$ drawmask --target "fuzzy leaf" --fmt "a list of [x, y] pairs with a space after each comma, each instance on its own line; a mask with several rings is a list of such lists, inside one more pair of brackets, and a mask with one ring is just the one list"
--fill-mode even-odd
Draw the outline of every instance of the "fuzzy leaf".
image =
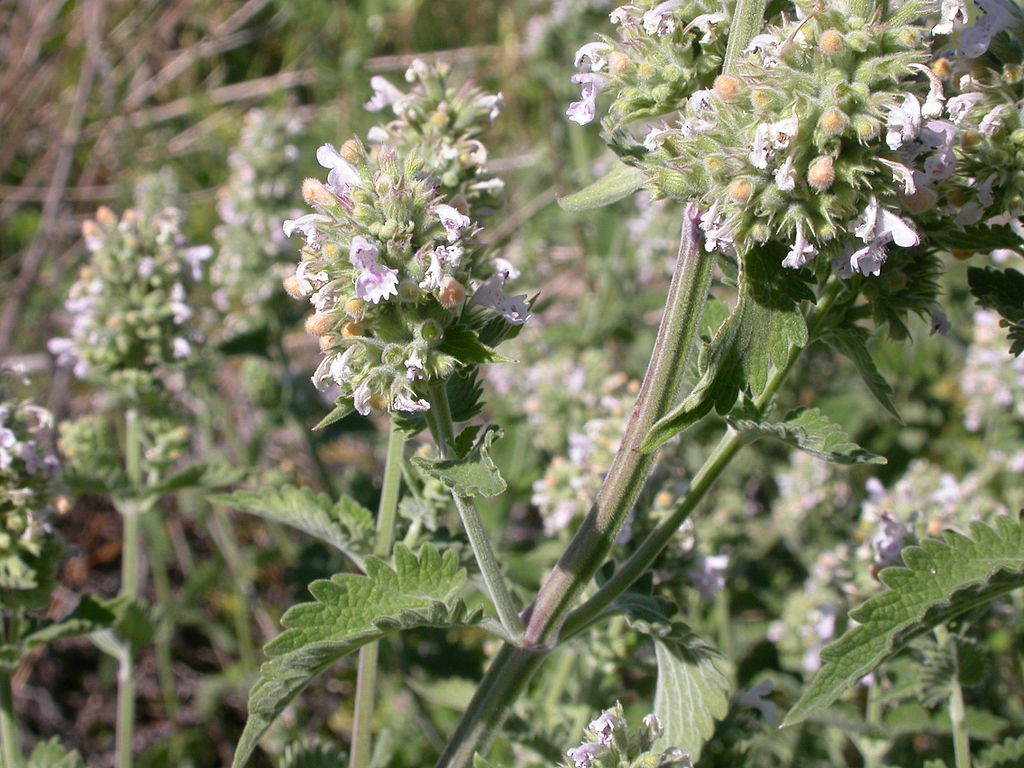
[[99, 600], [87, 595], [82, 598], [74, 610], [63, 619], [45, 624], [28, 632], [22, 640], [25, 649], [28, 650], [61, 639], [89, 634], [113, 626], [118, 619], [119, 603]]
[[480, 341], [477, 332], [463, 325], [456, 324], [445, 330], [444, 337], [436, 349], [441, 352], [450, 355], [465, 365], [475, 365], [492, 363], [513, 362], [508, 358], [504, 357]]
[[761, 437], [771, 437], [793, 446], [817, 458], [836, 464], [886, 464], [885, 458], [866, 451], [850, 441], [849, 436], [844, 430], [815, 408], [799, 408], [790, 413], [782, 423], [764, 422], [738, 418], [726, 418], [732, 427], [753, 439]]
[[1024, 274], [1013, 269], [999, 270], [992, 268], [968, 268], [968, 281], [971, 291], [980, 306], [994, 310], [999, 313], [1003, 320], [1003, 324], [1009, 327], [1010, 353], [1017, 356], [1024, 352]]
[[698, 366], [702, 376], [688, 397], [674, 410], [654, 425], [643, 446], [644, 451], [652, 451], [705, 416], [713, 407], [722, 415], [729, 412], [743, 389], [749, 388], [755, 398], [763, 393], [772, 372], [785, 366], [791, 349], [805, 346], [808, 341], [808, 330], [798, 305], [801, 300], [813, 300], [813, 295], [795, 272], [778, 267], [781, 261], [774, 248], [766, 248], [744, 255], [740, 276], [740, 294], [736, 307], [719, 329], [710, 343], [702, 348]]
[[308, 488], [298, 488], [288, 485], [258, 492], [240, 492], [212, 496], [209, 501], [291, 526], [327, 543], [359, 562], [362, 555], [370, 551], [374, 527], [373, 514], [349, 497], [343, 497], [335, 504], [324, 494], [317, 494]]
[[894, 403], [894, 393], [892, 388], [879, 371], [867, 348], [865, 340], [866, 330], [854, 327], [833, 329], [823, 338], [828, 344], [853, 362], [873, 397], [902, 424], [902, 420]]
[[344, 753], [338, 747], [323, 741], [303, 741], [288, 744], [276, 764], [276, 768], [344, 768], [347, 764]]
[[25, 768], [86, 768], [86, 763], [77, 751], [67, 751], [60, 743], [59, 739], [55, 737], [47, 741], [37, 744], [28, 758]]
[[348, 399], [339, 399], [331, 411], [316, 424], [313, 428], [315, 430], [321, 430], [341, 420], [354, 412], [354, 407]]
[[720, 655], [691, 633], [685, 632], [671, 638], [655, 639], [655, 646], [658, 670], [654, 709], [664, 727], [664, 733], [660, 743], [665, 747], [677, 747], [690, 755], [691, 760], [697, 761], [704, 745], [714, 732], [716, 720], [721, 719], [727, 714], [731, 685], [722, 668], [723, 661]]
[[266, 646], [265, 650], [270, 659], [261, 667], [260, 676], [249, 695], [249, 718], [234, 757], [233, 768], [241, 768], [253, 753], [258, 740], [291, 701], [314, 678], [344, 656], [392, 632], [425, 626], [440, 627], [476, 625], [483, 617], [480, 611], [470, 612], [462, 601], [455, 597], [466, 581], [466, 573], [459, 566], [457, 554], [449, 550], [442, 555], [435, 547], [424, 546], [417, 555], [399, 544], [394, 551], [394, 567], [375, 557], [366, 559], [367, 575], [339, 574], [328, 580], [314, 581], [309, 588], [316, 601], [291, 607], [282, 618], [285, 631]]
[[507, 487], [505, 482], [489, 454], [490, 445], [504, 433], [498, 426], [491, 425], [484, 430], [473, 447], [462, 457], [454, 459], [430, 459], [415, 457], [411, 460], [428, 474], [440, 480], [453, 492], [464, 497], [500, 495]]
[[603, 207], [623, 199], [634, 193], [644, 185], [646, 178], [642, 170], [619, 161], [613, 166], [612, 170], [600, 179], [592, 183], [583, 189], [559, 199], [559, 204], [562, 209], [569, 212], [581, 212]]
[[787, 717], [784, 725], [796, 724], [831, 704], [841, 694], [888, 657], [904, 648], [909, 641], [977, 606], [985, 604], [1024, 584], [1024, 528], [1019, 521], [1004, 515], [996, 519], [994, 528], [978, 522], [971, 523], [971, 538], [952, 532], [945, 533], [944, 540], [924, 539], [919, 546], [907, 547], [902, 554], [906, 567], [886, 568], [878, 577], [890, 589], [866, 602], [849, 615], [859, 624], [821, 651], [822, 668]]

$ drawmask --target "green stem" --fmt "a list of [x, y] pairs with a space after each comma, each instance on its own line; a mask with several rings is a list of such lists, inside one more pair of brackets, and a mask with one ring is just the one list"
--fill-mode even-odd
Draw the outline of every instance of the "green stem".
[[[499, 619], [509, 637], [517, 640], [523, 635], [523, 625], [485, 528], [473, 500], [453, 491], [452, 495], [489, 594], [498, 614]], [[427, 422], [443, 459], [454, 458], [454, 428], [444, 382], [430, 385], [430, 409], [426, 412]]]
[[[972, 763], [970, 750], [969, 735], [966, 725], [966, 709], [962, 689], [958, 677], [958, 664], [953, 664], [956, 673], [951, 681], [951, 687], [949, 703], [951, 730], [953, 736], [955, 764], [956, 768], [971, 768]], [[937, 640], [941, 646], [952, 646], [953, 642], [949, 630], [944, 626], [938, 626], [934, 631]], [[954, 645], [951, 649], [955, 659], [956, 649]]]
[[671, 408], [677, 397], [707, 299], [715, 257], [704, 252], [695, 209], [688, 209], [685, 214], [678, 256], [663, 315], [647, 371], [619, 448], [592, 507], [552, 572], [542, 586], [529, 612], [530, 616], [524, 640], [529, 646], [549, 646], [554, 643], [567, 614], [607, 557], [655, 462], [656, 454], [640, 450], [653, 424]]
[[177, 721], [180, 710], [173, 671], [171, 647], [174, 631], [174, 621], [170, 611], [172, 604], [171, 587], [168, 575], [168, 564], [170, 557], [159, 521], [152, 516], [143, 517], [148, 546], [149, 572], [151, 576], [157, 603], [166, 609], [161, 624], [155, 636], [154, 641], [157, 670], [164, 707], [169, 720]]
[[[350, 761], [350, 768], [365, 768], [369, 763], [372, 752], [372, 724], [376, 687], [379, 649], [379, 643], [375, 642], [361, 647], [359, 654]], [[393, 546], [399, 494], [402, 478], [402, 468], [405, 439], [401, 431], [392, 421], [389, 433], [382, 487], [378, 510], [376, 537], [373, 554], [383, 558], [390, 554]]]
[[0, 670], [0, 737], [2, 741], [3, 767], [8, 768], [19, 768], [22, 764], [22, 757], [19, 743], [10, 673], [5, 670]]
[[738, 0], [731, 22], [723, 66], [723, 74], [735, 74], [736, 63], [743, 53], [750, 41], [762, 29], [767, 0]]

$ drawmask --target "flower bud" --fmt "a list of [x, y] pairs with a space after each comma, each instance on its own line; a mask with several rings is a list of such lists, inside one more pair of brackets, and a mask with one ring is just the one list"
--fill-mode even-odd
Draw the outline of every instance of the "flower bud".
[[332, 334], [328, 333], [319, 337], [318, 342], [322, 352], [327, 352], [334, 344], [337, 338]]
[[438, 300], [444, 308], [450, 309], [461, 304], [464, 299], [466, 294], [464, 286], [458, 281], [451, 277], [447, 277], [438, 294]]
[[931, 68], [933, 74], [940, 79], [946, 79], [951, 74], [951, 67], [948, 59], [944, 58], [939, 58], [934, 61]]
[[833, 55], [841, 52], [844, 46], [844, 39], [841, 33], [833, 29], [823, 31], [819, 40], [819, 47], [822, 52]]
[[976, 146], [981, 142], [981, 138], [980, 134], [974, 131], [964, 131], [961, 135], [961, 144], [964, 149], [970, 149]]
[[835, 136], [841, 134], [846, 128], [848, 123], [848, 119], [840, 110], [833, 108], [825, 112], [820, 119], [818, 124], [824, 133], [830, 136]]
[[876, 119], [861, 115], [854, 120], [854, 127], [859, 140], [863, 142], [867, 142], [871, 141], [877, 137], [881, 128], [881, 123]]
[[648, 80], [656, 76], [658, 69], [652, 62], [645, 60], [640, 63], [638, 70], [638, 74], [641, 80]]
[[331, 192], [319, 181], [313, 178], [306, 178], [302, 185], [302, 195], [307, 204], [314, 206], [326, 207], [336, 204], [337, 200]]
[[631, 64], [629, 57], [619, 51], [612, 51], [608, 56], [608, 63], [609, 71], [613, 74], [622, 74], [630, 68]]
[[361, 146], [357, 140], [350, 139], [342, 144], [339, 153], [344, 160], [354, 165], [360, 163], [364, 158], [364, 154]]
[[439, 128], [445, 127], [449, 121], [449, 116], [440, 110], [436, 110], [431, 114], [429, 119], [430, 123]]
[[835, 179], [835, 172], [832, 157], [824, 156], [815, 160], [810, 166], [807, 173], [807, 181], [811, 186], [820, 191], [828, 189], [833, 183]]
[[311, 335], [319, 337], [324, 335], [332, 330], [335, 324], [334, 318], [328, 313], [316, 313], [309, 316], [305, 322], [305, 330]]
[[751, 94], [751, 103], [755, 109], [766, 109], [771, 106], [774, 100], [774, 96], [771, 91], [764, 89], [756, 89]]
[[365, 312], [365, 303], [363, 300], [356, 298], [351, 298], [344, 304], [344, 310], [347, 315], [354, 320], [358, 321], [362, 319]]
[[300, 286], [300, 283], [296, 275], [293, 274], [287, 277], [283, 282], [283, 286], [286, 292], [294, 299], [301, 299], [305, 298]]
[[751, 183], [744, 179], [737, 179], [730, 184], [728, 190], [728, 194], [733, 201], [739, 204], [744, 204], [749, 201], [753, 193], [753, 187]]
[[743, 85], [742, 81], [735, 77], [730, 75], [720, 75], [714, 80], [713, 89], [717, 96], [724, 102], [728, 102], [732, 100], [741, 92]]
[[81, 230], [83, 238], [89, 241], [102, 237], [103, 231], [97, 222], [93, 220], [87, 219], [82, 221]]
[[357, 322], [352, 321], [344, 324], [341, 329], [341, 333], [344, 338], [353, 338], [363, 336], [363, 328], [361, 324]]

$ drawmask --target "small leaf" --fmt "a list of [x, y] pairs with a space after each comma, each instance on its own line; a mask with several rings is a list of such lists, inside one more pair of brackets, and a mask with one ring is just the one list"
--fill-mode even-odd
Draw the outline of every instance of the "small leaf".
[[801, 408], [790, 413], [782, 423], [755, 421], [737, 418], [726, 418], [733, 428], [755, 439], [759, 437], [771, 437], [793, 446], [817, 458], [836, 464], [886, 464], [885, 458], [866, 451], [850, 441], [848, 434], [844, 430], [815, 408]]
[[646, 181], [645, 173], [639, 168], [617, 161], [609, 173], [581, 190], [559, 199], [559, 204], [562, 209], [569, 212], [581, 212], [603, 207], [623, 199], [640, 189]]
[[806, 345], [808, 341], [807, 327], [798, 303], [815, 298], [798, 275], [778, 266], [781, 261], [774, 248], [766, 247], [743, 256], [740, 277], [740, 294], [736, 307], [718, 330], [711, 342], [703, 347], [698, 364], [702, 376], [684, 402], [653, 426], [642, 447], [643, 451], [652, 451], [702, 418], [714, 408], [720, 415], [728, 413], [745, 387], [756, 397], [764, 392], [772, 372], [785, 367], [791, 350]]
[[920, 545], [904, 548], [902, 555], [907, 567], [893, 567], [881, 571], [879, 577], [889, 590], [869, 600], [850, 614], [858, 624], [821, 652], [823, 666], [785, 720], [784, 725], [794, 725], [826, 707], [884, 660], [904, 648], [910, 640], [976, 607], [987, 603], [1024, 584], [1024, 528], [1018, 520], [1002, 516], [996, 519], [994, 528], [978, 522], [971, 522], [971, 538], [952, 532], [945, 533], [944, 540], [924, 539]]
[[465, 365], [476, 365], [492, 363], [513, 362], [512, 360], [499, 354], [493, 349], [483, 344], [475, 331], [463, 325], [458, 324], [452, 326], [445, 330], [443, 339], [437, 348], [440, 352], [450, 355]]
[[1024, 736], [1009, 737], [1001, 743], [981, 753], [975, 762], [976, 768], [1018, 768], [1024, 764]]
[[354, 412], [354, 407], [348, 399], [339, 399], [331, 411], [312, 428], [315, 430], [321, 430], [339, 421]]
[[1024, 352], [1024, 274], [1013, 269], [999, 270], [992, 268], [972, 268], [968, 268], [968, 281], [971, 291], [980, 306], [994, 310], [1000, 314], [1003, 320], [1003, 325], [1009, 327], [1010, 353], [1017, 356]]
[[308, 488], [287, 486], [256, 492], [241, 492], [211, 496], [211, 502], [276, 521], [298, 529], [333, 546], [356, 561], [361, 562], [362, 556], [370, 551], [375, 522], [372, 513], [346, 495], [333, 504], [326, 494], [317, 494]]
[[474, 446], [463, 457], [455, 459], [429, 459], [415, 457], [411, 460], [426, 473], [442, 481], [450, 490], [462, 497], [485, 496], [494, 496], [503, 493], [507, 486], [498, 469], [489, 455], [490, 445], [504, 433], [496, 425], [490, 425], [482, 433]]
[[394, 551], [394, 567], [375, 557], [366, 559], [367, 575], [341, 574], [311, 583], [309, 589], [316, 601], [289, 608], [281, 620], [286, 630], [266, 646], [265, 650], [270, 659], [261, 667], [260, 676], [249, 695], [249, 717], [234, 757], [233, 768], [241, 768], [252, 755], [258, 740], [291, 701], [314, 678], [344, 656], [392, 632], [419, 627], [443, 627], [475, 625], [483, 618], [480, 611], [470, 612], [456, 595], [466, 582], [466, 574], [452, 550], [442, 554], [434, 547], [424, 546], [417, 556], [401, 544]]
[[1016, 251], [1019, 255], [1024, 255], [1024, 241], [1007, 225], [989, 226], [980, 224], [960, 230], [937, 230], [929, 233], [929, 239], [944, 250], [955, 251], [967, 251], [973, 253], [983, 253], [999, 249], [1008, 249]]
[[348, 763], [341, 749], [324, 741], [315, 740], [309, 741], [303, 740], [288, 744], [284, 749], [282, 755], [276, 764], [276, 768], [343, 768]]
[[881, 405], [901, 423], [903, 423], [894, 403], [894, 394], [892, 388], [879, 371], [867, 348], [865, 340], [866, 330], [854, 327], [832, 329], [823, 340], [853, 362], [870, 392]]
[[61, 639], [89, 634], [113, 626], [117, 619], [118, 604], [113, 601], [98, 600], [90, 596], [84, 596], [74, 610], [67, 616], [59, 621], [48, 623], [32, 630], [24, 636], [23, 643], [26, 650], [47, 644]]
[[33, 750], [24, 768], [86, 768], [86, 763], [76, 750], [68, 751], [60, 744], [59, 739], [55, 737], [47, 741], [38, 743]]

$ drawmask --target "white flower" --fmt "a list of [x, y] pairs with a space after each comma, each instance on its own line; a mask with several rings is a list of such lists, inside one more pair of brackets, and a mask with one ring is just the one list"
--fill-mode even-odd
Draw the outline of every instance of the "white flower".
[[912, 195], [916, 193], [916, 185], [913, 172], [903, 164], [887, 160], [883, 158], [878, 158], [878, 161], [889, 168], [893, 174], [893, 180], [902, 184], [904, 195]]
[[709, 210], [699, 215], [698, 225], [703, 232], [705, 240], [704, 247], [706, 252], [721, 251], [726, 254], [731, 251], [733, 246], [732, 228], [718, 211], [719, 203], [716, 201]]
[[983, 206], [988, 207], [992, 206], [995, 201], [995, 197], [993, 193], [992, 188], [997, 178], [997, 174], [993, 173], [987, 177], [985, 181], [978, 187], [978, 197], [979, 201]]
[[647, 150], [652, 152], [657, 150], [664, 142], [665, 139], [677, 131], [667, 128], [651, 128], [643, 140], [643, 145]]
[[386, 107], [391, 106], [396, 116], [400, 116], [402, 112], [402, 103], [407, 95], [382, 76], [373, 76], [370, 81], [370, 85], [374, 92], [371, 98], [363, 107], [367, 110], [373, 112], [381, 111]]
[[202, 269], [201, 264], [212, 257], [214, 253], [213, 248], [208, 245], [189, 247], [182, 252], [182, 258], [190, 268], [193, 281], [199, 283], [202, 279]]
[[590, 768], [594, 765], [594, 760], [608, 750], [606, 746], [596, 743], [587, 743], [575, 748], [569, 749], [566, 754], [573, 762], [575, 768]]
[[414, 349], [410, 355], [406, 360], [404, 364], [407, 370], [406, 376], [410, 380], [418, 380], [424, 378], [424, 369], [423, 371], [424, 362], [421, 357], [419, 349]]
[[759, 123], [755, 131], [755, 135], [748, 156], [749, 162], [756, 168], [761, 170], [766, 169], [773, 155], [771, 140], [771, 125], [764, 123]]
[[507, 280], [514, 280], [520, 277], [520, 270], [513, 265], [510, 261], [502, 257], [495, 257], [492, 262], [496, 272], [504, 274]]
[[946, 111], [951, 121], [956, 125], [960, 125], [964, 118], [973, 110], [976, 105], [984, 99], [984, 94], [976, 92], [962, 94], [951, 98], [946, 103]]
[[531, 317], [529, 306], [526, 301], [526, 295], [509, 296], [503, 293], [501, 289], [508, 275], [499, 272], [482, 283], [476, 290], [471, 300], [470, 305], [476, 304], [495, 310], [513, 325], [522, 325]]
[[566, 110], [566, 114], [570, 120], [580, 125], [586, 125], [593, 121], [596, 114], [596, 99], [607, 83], [606, 76], [594, 73], [580, 73], [572, 76], [570, 81], [581, 86], [581, 97], [579, 101], [572, 102]]
[[297, 219], [285, 220], [282, 225], [282, 230], [286, 237], [291, 237], [293, 233], [297, 230], [305, 236], [307, 245], [311, 246], [316, 242], [317, 234], [317, 225], [323, 223], [329, 223], [330, 219], [326, 216], [319, 214], [312, 213], [301, 216]]
[[906, 527], [887, 512], [882, 512], [879, 524], [879, 528], [870, 541], [871, 548], [874, 552], [876, 565], [891, 565], [898, 562], [903, 545], [903, 541], [909, 532]]
[[700, 558], [695, 566], [689, 570], [689, 574], [702, 599], [706, 602], [711, 602], [717, 594], [723, 590], [725, 586], [724, 576], [729, 564], [729, 555], [714, 555]]
[[647, 728], [649, 732], [649, 738], [651, 743], [657, 741], [663, 733], [663, 726], [656, 714], [652, 713], [645, 716], [642, 721], [643, 726]]
[[356, 389], [353, 394], [353, 404], [356, 411], [365, 417], [370, 414], [370, 402], [372, 398], [372, 393], [369, 386], [369, 381], [365, 379]]
[[653, 36], [664, 36], [672, 34], [676, 28], [676, 21], [672, 15], [675, 10], [683, 4], [684, 0], [666, 0], [644, 14], [641, 22], [646, 33]]
[[713, 43], [716, 38], [718, 25], [728, 20], [728, 17], [722, 13], [716, 12], [698, 15], [688, 24], [686, 29], [695, 28], [699, 29], [703, 33], [700, 42], [703, 46]]
[[440, 289], [443, 277], [442, 266], [439, 258], [435, 251], [430, 254], [430, 264], [425, 272], [424, 279], [417, 285], [425, 291], [434, 291]]
[[936, 25], [932, 28], [932, 33], [937, 35], [942, 34], [948, 35], [952, 32], [956, 24], [966, 24], [968, 20], [968, 11], [965, 0], [942, 0], [940, 10], [942, 22]]
[[594, 41], [581, 46], [577, 51], [574, 58], [574, 67], [579, 70], [585, 59], [588, 62], [590, 71], [595, 72], [599, 72], [607, 66], [607, 54], [612, 48], [609, 44], [598, 41]]
[[913, 247], [918, 245], [920, 241], [918, 235], [910, 225], [900, 217], [889, 211], [880, 207], [876, 197], [872, 196], [867, 207], [855, 224], [854, 232], [864, 243], [871, 243], [880, 240], [887, 242], [893, 242], [900, 247]]
[[499, 92], [495, 94], [484, 94], [478, 97], [475, 103], [477, 106], [489, 110], [488, 115], [489, 120], [493, 122], [500, 114], [504, 105], [503, 94]]
[[184, 338], [177, 337], [172, 340], [172, 351], [174, 359], [184, 359], [190, 356], [192, 349], [191, 344]]
[[358, 236], [351, 241], [349, 262], [360, 271], [355, 281], [356, 297], [376, 304], [392, 296], [397, 296], [398, 274], [397, 270], [379, 264], [377, 260], [379, 251], [376, 245], [364, 237]]
[[782, 165], [776, 170], [774, 178], [777, 189], [788, 192], [793, 191], [795, 187], [794, 155], [790, 154]]
[[600, 716], [589, 724], [588, 729], [593, 732], [597, 739], [597, 743], [603, 746], [609, 746], [613, 741], [613, 736], [615, 729], [620, 723], [619, 718], [610, 712], [605, 712]]
[[464, 230], [470, 226], [471, 222], [468, 216], [464, 215], [452, 206], [445, 204], [439, 204], [434, 207], [434, 211], [437, 215], [447, 235], [447, 239], [449, 243], [455, 243], [459, 238]]
[[799, 124], [795, 115], [791, 117], [771, 124], [769, 128], [769, 135], [774, 149], [786, 149], [790, 144], [792, 139], [796, 136], [799, 129]]
[[405, 412], [423, 412], [430, 409], [430, 403], [423, 399], [417, 397], [410, 391], [402, 389], [395, 395], [392, 406], [393, 410]]
[[921, 129], [922, 121], [921, 107], [916, 97], [911, 94], [907, 94], [901, 107], [891, 106], [887, 123], [886, 144], [893, 150], [897, 150], [916, 139]]
[[764, 33], [753, 36], [750, 41], [744, 52], [747, 53], [755, 53], [760, 55], [762, 59], [762, 66], [767, 69], [772, 69], [777, 67], [779, 63], [780, 48], [783, 42], [774, 35], [769, 33]]
[[630, 4], [626, 4], [613, 9], [609, 14], [609, 18], [612, 24], [622, 24], [624, 25], [634, 23], [641, 11], [640, 7]]
[[798, 268], [802, 267], [818, 254], [816, 249], [805, 237], [803, 220], [798, 220], [796, 226], [796, 240], [786, 257], [782, 262], [783, 266], [791, 268]]
[[324, 167], [330, 169], [327, 180], [327, 187], [339, 198], [345, 197], [349, 188], [361, 186], [362, 181], [357, 169], [345, 160], [331, 144], [324, 144], [316, 151], [316, 157], [319, 164]]
[[956, 161], [954, 146], [957, 134], [957, 128], [950, 123], [942, 121], [932, 120], [926, 123], [919, 136], [919, 141], [934, 152], [924, 161], [924, 172], [930, 180], [942, 180], [949, 177], [956, 169]]
[[910, 68], [925, 74], [929, 81], [929, 93], [921, 110], [922, 116], [932, 118], [941, 116], [943, 112], [943, 103], [945, 100], [941, 81], [928, 67], [918, 64], [911, 64]]
[[998, 105], [986, 114], [982, 119], [979, 125], [979, 130], [981, 134], [991, 137], [1004, 125], [1002, 115], [1010, 110], [1009, 105]]

